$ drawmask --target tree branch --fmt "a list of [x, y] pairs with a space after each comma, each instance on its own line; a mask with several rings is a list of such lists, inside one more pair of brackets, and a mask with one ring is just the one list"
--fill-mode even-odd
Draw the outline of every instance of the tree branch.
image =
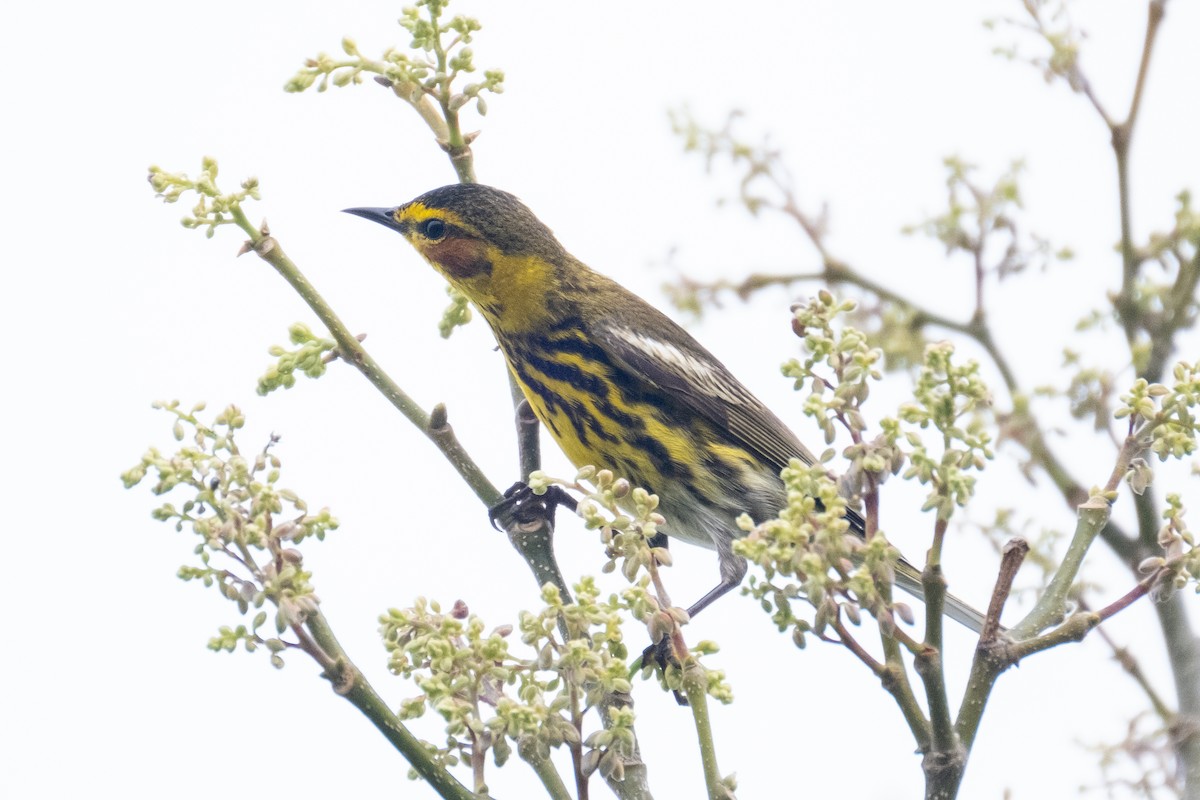
[[349, 659], [322, 614], [318, 611], [306, 620], [305, 625], [322, 650], [332, 659], [333, 668], [327, 667], [323, 676], [330, 680], [336, 693], [344, 697], [370, 720], [391, 744], [434, 789], [441, 797], [456, 800], [481, 800], [481, 795], [470, 790], [434, 761], [422, 742], [409, 731]]
[[434, 428], [430, 425], [431, 417], [395, 383], [369, 354], [320, 294], [285, 253], [277, 240], [270, 236], [265, 224], [258, 230], [251, 224], [239, 206], [235, 206], [231, 212], [240, 228], [250, 236], [248, 244], [255, 254], [272, 266], [300, 296], [330, 332], [337, 343], [340, 357], [360, 371], [387, 400], [435, 444], [481, 501], [489, 508], [503, 499], [501, 492], [491, 483], [446, 426], [444, 408], [436, 421], [444, 423]]
[[956, 731], [968, 752], [972, 746], [995, 680], [1009, 665], [1002, 655], [1006, 644], [1000, 628], [999, 621], [1004, 606], [1010, 594], [1015, 577], [1029, 550], [1028, 543], [1018, 538], [1007, 543], [1003, 550], [1000, 568], [976, 651], [967, 685], [955, 724]]

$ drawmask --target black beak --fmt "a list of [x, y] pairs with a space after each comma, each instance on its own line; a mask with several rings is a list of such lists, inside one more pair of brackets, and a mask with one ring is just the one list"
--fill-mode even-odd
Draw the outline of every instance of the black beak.
[[352, 214], [378, 223], [398, 232], [402, 232], [401, 227], [395, 220], [394, 213], [398, 208], [385, 208], [363, 207], [361, 208], [355, 208], [343, 209], [344, 213]]

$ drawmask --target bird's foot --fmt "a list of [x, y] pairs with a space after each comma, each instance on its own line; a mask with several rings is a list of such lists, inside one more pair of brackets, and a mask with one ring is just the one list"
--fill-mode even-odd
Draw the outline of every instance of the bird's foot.
[[[665, 635], [655, 643], [648, 646], [643, 650], [641, 657], [641, 663], [644, 667], [651, 664], [664, 680], [668, 667], [682, 670], [682, 666], [675, 654], [670, 635]], [[677, 703], [682, 706], [689, 706], [687, 698], [677, 689], [672, 689], [673, 694]]]
[[489, 509], [488, 516], [492, 526], [498, 530], [508, 530], [517, 526], [528, 526], [543, 522], [553, 527], [556, 509], [561, 505], [574, 512], [577, 507], [577, 500], [557, 485], [550, 485], [542, 495], [535, 494], [529, 486], [523, 482], [517, 482], [504, 492], [504, 499]]

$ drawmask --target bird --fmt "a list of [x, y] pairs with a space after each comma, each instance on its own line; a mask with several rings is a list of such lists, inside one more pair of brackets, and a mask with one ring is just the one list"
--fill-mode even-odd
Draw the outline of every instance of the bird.
[[[464, 182], [434, 189], [398, 206], [344, 209], [400, 233], [449, 283], [476, 307], [491, 329], [512, 374], [538, 419], [574, 466], [604, 468], [657, 495], [668, 537], [717, 550], [720, 583], [687, 609], [691, 617], [742, 583], [748, 564], [732, 548], [741, 531], [734, 521], [743, 512], [760, 521], [774, 518], [787, 503], [781, 472], [793, 458], [811, 466], [816, 459], [793, 432], [687, 331], [642, 298], [573, 257], [525, 204], [508, 192], [482, 184]], [[985, 616], [955, 596], [947, 594], [944, 614], [978, 633]], [[923, 600], [920, 570], [903, 558], [896, 564], [895, 585]], [[864, 536], [863, 518], [852, 509], [845, 512], [851, 535]]]

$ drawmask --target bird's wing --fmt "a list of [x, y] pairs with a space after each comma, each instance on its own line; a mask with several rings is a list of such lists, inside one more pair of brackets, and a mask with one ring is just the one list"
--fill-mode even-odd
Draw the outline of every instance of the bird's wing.
[[[778, 417], [769, 410], [714, 357], [680, 328], [663, 316], [669, 336], [659, 336], [638, 330], [601, 323], [591, 334], [616, 365], [640, 379], [665, 390], [687, 410], [728, 431], [732, 439], [777, 471], [786, 466], [792, 457], [812, 464], [815, 458]], [[661, 325], [654, 325], [657, 330], [665, 330]]]
[[[794, 434], [714, 357], [683, 330], [664, 317], [652, 327], [669, 332], [667, 336], [659, 337], [624, 327], [603, 324], [590, 332], [613, 362], [636, 377], [665, 389], [686, 409], [724, 428], [740, 444], [779, 471], [795, 456], [811, 465], [815, 460], [812, 453], [797, 440]], [[945, 596], [945, 614], [978, 633], [982, 628], [984, 615], [954, 595]], [[902, 557], [896, 567], [896, 585], [919, 598], [925, 598], [920, 570]], [[847, 509], [846, 517], [856, 535], [863, 536], [864, 519], [854, 509]]]

